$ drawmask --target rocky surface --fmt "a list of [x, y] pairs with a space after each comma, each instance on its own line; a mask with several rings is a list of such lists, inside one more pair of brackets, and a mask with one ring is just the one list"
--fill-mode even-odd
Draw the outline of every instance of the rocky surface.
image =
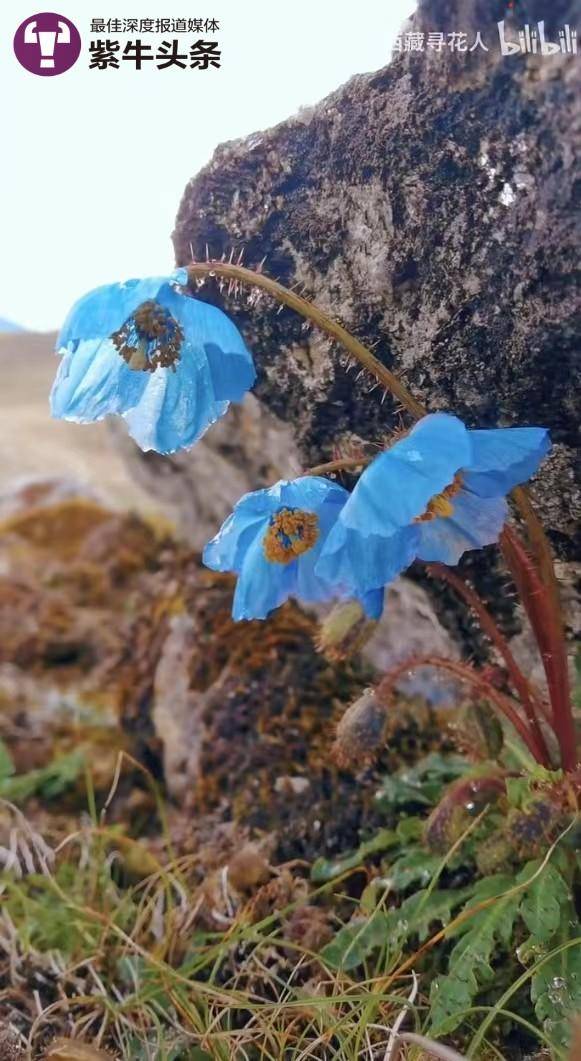
[[[580, 492], [574, 476], [581, 321], [576, 275], [580, 231], [578, 150], [581, 138], [580, 60], [571, 56], [501, 56], [496, 21], [512, 17], [512, 30], [543, 17], [553, 38], [566, 21], [576, 26], [580, 11], [572, 0], [555, 0], [548, 14], [545, 4], [524, 0], [512, 16], [498, 0], [423, 0], [413, 22], [419, 32], [466, 31], [470, 45], [478, 29], [489, 49], [460, 53], [428, 51], [397, 54], [384, 70], [356, 77], [325, 100], [268, 131], [220, 146], [208, 166], [188, 184], [180, 206], [174, 236], [177, 262], [244, 249], [244, 263], [254, 267], [266, 256], [265, 270], [288, 285], [304, 285], [304, 292], [370, 346], [431, 409], [453, 409], [473, 425], [546, 424], [551, 430], [555, 449], [535, 487], [541, 513], [560, 557], [569, 562], [576, 558], [575, 529], [579, 526]], [[167, 460], [131, 452], [140, 480], [159, 496], [169, 490], [193, 541], [208, 535], [239, 493], [279, 475], [321, 461], [356, 438], [375, 444], [402, 419], [399, 410], [346, 364], [338, 349], [294, 314], [266, 302], [252, 307], [207, 285], [199, 296], [223, 305], [239, 322], [255, 355], [259, 376], [255, 401], [229, 417], [193, 451]], [[571, 564], [560, 570], [570, 580]]]

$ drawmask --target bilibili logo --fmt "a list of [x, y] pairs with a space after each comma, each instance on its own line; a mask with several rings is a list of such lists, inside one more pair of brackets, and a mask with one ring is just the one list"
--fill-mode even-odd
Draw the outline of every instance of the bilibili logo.
[[13, 45], [16, 57], [21, 65], [30, 72], [42, 76], [52, 76], [64, 73], [74, 65], [78, 58], [81, 50], [81, 38], [76, 26], [65, 16], [52, 12], [42, 12], [29, 17], [21, 23], [15, 33]]

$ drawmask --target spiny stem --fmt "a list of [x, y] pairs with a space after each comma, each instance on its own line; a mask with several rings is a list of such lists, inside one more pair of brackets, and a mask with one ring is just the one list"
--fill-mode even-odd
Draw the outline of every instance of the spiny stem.
[[376, 695], [380, 701], [390, 698], [395, 682], [408, 670], [426, 666], [444, 670], [461, 680], [469, 683], [488, 699], [507, 719], [518, 733], [536, 761], [549, 769], [550, 763], [535, 735], [529, 728], [526, 722], [517, 712], [515, 702], [494, 688], [486, 678], [477, 671], [473, 671], [464, 663], [442, 657], [427, 655], [411, 657], [396, 665], [385, 675], [376, 688]]
[[424, 408], [390, 370], [385, 367], [369, 350], [343, 327], [310, 302], [266, 275], [233, 263], [210, 260], [206, 262], [194, 262], [187, 266], [188, 276], [193, 280], [210, 276], [220, 276], [238, 281], [248, 286], [261, 288], [280, 302], [297, 312], [339, 342], [357, 359], [364, 369], [371, 373], [384, 388], [388, 389], [417, 420], [427, 413]]
[[331, 474], [342, 471], [354, 470], [356, 468], [365, 466], [370, 463], [373, 458], [369, 457], [360, 457], [358, 458], [340, 458], [314, 467], [308, 470], [305, 474], [312, 476], [319, 476]]
[[541, 576], [550, 593], [554, 617], [563, 636], [563, 626], [561, 612], [559, 590], [555, 572], [551, 547], [543, 526], [532, 503], [528, 489], [524, 486], [516, 486], [512, 492], [512, 496], [526, 527], [530, 546], [536, 558]]

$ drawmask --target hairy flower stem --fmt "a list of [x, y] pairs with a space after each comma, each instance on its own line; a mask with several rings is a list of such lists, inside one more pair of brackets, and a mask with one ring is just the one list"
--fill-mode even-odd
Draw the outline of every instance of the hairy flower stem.
[[544, 529], [531, 501], [529, 492], [525, 486], [516, 486], [512, 492], [512, 496], [526, 527], [530, 547], [536, 559], [542, 579], [550, 593], [555, 622], [557, 622], [563, 637], [563, 626], [560, 603], [559, 589], [555, 572], [551, 547]]
[[546, 585], [519, 537], [510, 526], [506, 525], [501, 535], [500, 542], [502, 551], [531, 625], [544, 667], [552, 712], [552, 724], [559, 744], [562, 768], [569, 772], [575, 769], [577, 762], [576, 733], [570, 695], [566, 646], [559, 617], [554, 610], [550, 587]]
[[426, 655], [427, 656], [413, 656], [397, 664], [385, 675], [376, 688], [376, 695], [379, 700], [385, 702], [390, 700], [396, 681], [409, 670], [427, 666], [446, 671], [461, 680], [470, 684], [489, 700], [492, 705], [510, 722], [521, 738], [535, 760], [544, 767], [550, 768], [550, 762], [544, 748], [537, 739], [535, 733], [531, 732], [527, 723], [519, 714], [514, 701], [500, 692], [481, 674], [464, 663], [442, 657]]
[[343, 327], [310, 302], [266, 275], [233, 263], [210, 260], [206, 262], [194, 262], [187, 266], [188, 275], [193, 281], [210, 276], [223, 277], [253, 287], [261, 288], [281, 303], [294, 310], [344, 346], [353, 357], [385, 388], [390, 391], [407, 410], [417, 419], [425, 415], [425, 409], [391, 371], [384, 366], [369, 350]]
[[481, 629], [491, 641], [504, 660], [511, 683], [518, 694], [531, 728], [539, 745], [543, 750], [548, 761], [550, 757], [538, 719], [537, 710], [543, 712], [543, 705], [539, 703], [525, 676], [520, 669], [507, 643], [492, 616], [475, 590], [460, 576], [442, 564], [432, 563], [427, 565], [427, 570], [430, 575], [447, 582], [465, 602], [477, 617]]
[[329, 475], [343, 471], [353, 471], [360, 467], [366, 466], [371, 462], [372, 458], [368, 457], [363, 457], [359, 458], [349, 458], [345, 459], [339, 458], [333, 461], [327, 462], [313, 467], [308, 470], [307, 474], [314, 476]]

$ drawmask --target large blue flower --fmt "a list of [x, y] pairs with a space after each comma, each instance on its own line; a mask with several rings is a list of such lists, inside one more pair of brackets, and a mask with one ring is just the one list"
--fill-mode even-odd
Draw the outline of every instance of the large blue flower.
[[215, 538], [208, 543], [203, 554], [204, 563], [213, 570], [235, 572], [238, 576], [233, 605], [234, 619], [262, 619], [291, 596], [307, 602], [327, 601], [336, 597], [357, 596], [369, 618], [379, 618], [383, 605], [383, 589], [375, 589], [370, 594], [349, 593], [339, 582], [315, 575], [315, 567], [325, 542], [349, 496], [341, 486], [321, 477], [305, 476], [292, 481], [281, 480], [272, 487], [247, 494], [241, 498]]
[[315, 573], [360, 593], [385, 585], [417, 558], [455, 565], [464, 552], [497, 541], [507, 515], [506, 493], [532, 476], [550, 447], [548, 432], [542, 428], [516, 428], [469, 431], [457, 417], [437, 412], [421, 419], [409, 433], [376, 458], [362, 474], [325, 543]]
[[254, 382], [255, 372], [252, 358], [234, 324], [221, 311], [181, 292], [178, 286], [187, 284], [187, 273], [184, 268], [167, 277], [154, 277], [103, 286], [82, 297], [72, 308], [57, 340], [57, 351], [64, 354], [51, 394], [51, 410], [54, 417], [83, 423], [98, 420], [113, 412], [125, 417], [129, 431], [141, 448], [167, 454], [191, 445], [227, 410], [230, 401], [239, 401]]

